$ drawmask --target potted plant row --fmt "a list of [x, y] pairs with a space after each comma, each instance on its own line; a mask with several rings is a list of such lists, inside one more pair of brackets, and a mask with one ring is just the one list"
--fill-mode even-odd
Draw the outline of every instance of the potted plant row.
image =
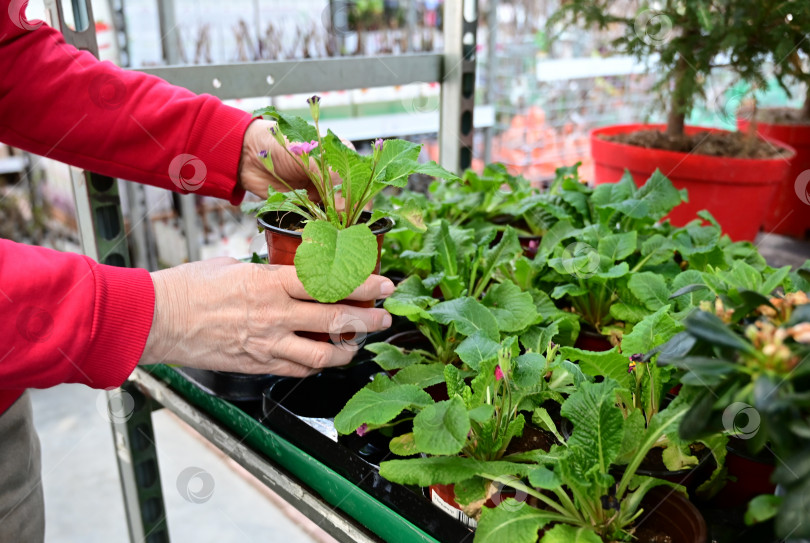
[[[765, 218], [771, 199], [788, 175], [789, 161], [796, 153], [789, 145], [742, 134], [707, 128], [686, 126], [685, 122], [699, 98], [705, 97], [710, 77], [720, 65], [735, 78], [752, 83], [764, 82], [766, 64], [772, 53], [771, 42], [782, 37], [787, 15], [793, 9], [798, 17], [807, 10], [796, 2], [785, 2], [791, 6], [774, 8], [766, 2], [745, 0], [727, 1], [689, 0], [665, 3], [645, 1], [637, 3], [635, 12], [628, 13], [626, 6], [608, 1], [575, 0], [563, 4], [548, 20], [548, 34], [554, 35], [560, 26], [579, 25], [601, 29], [618, 29], [620, 34], [611, 44], [617, 53], [635, 56], [658, 75], [654, 88], [658, 91], [667, 112], [667, 124], [638, 124], [610, 126], [594, 130], [591, 136], [591, 150], [595, 165], [595, 183], [617, 182], [627, 168], [639, 186], [658, 168], [678, 187], [689, 189], [690, 201], [674, 209], [669, 216], [675, 225], [682, 226], [696, 217], [699, 210], [706, 209], [723, 225], [725, 233], [735, 240], [753, 240]], [[725, 105], [717, 104], [721, 114], [725, 115]]]

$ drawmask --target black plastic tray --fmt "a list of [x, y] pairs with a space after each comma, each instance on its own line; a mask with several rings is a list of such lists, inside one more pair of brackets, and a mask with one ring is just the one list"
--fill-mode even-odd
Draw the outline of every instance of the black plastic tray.
[[356, 391], [363, 387], [381, 369], [370, 360], [347, 368], [327, 370], [318, 375], [304, 379], [278, 379], [263, 395], [263, 415], [259, 421], [346, 478], [439, 541], [449, 543], [472, 543], [474, 533], [461, 523], [432, 504], [419, 489], [392, 483], [382, 478], [375, 463], [388, 457], [387, 440], [373, 432], [361, 438], [357, 435], [336, 437], [335, 433], [330, 437], [305, 422], [304, 418], [328, 419], [334, 417]]

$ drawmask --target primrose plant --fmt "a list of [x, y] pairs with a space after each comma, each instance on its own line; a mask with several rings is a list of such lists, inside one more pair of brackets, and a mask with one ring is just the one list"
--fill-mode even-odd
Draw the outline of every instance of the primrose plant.
[[[270, 173], [289, 190], [283, 193], [269, 189], [267, 201], [255, 212], [262, 214], [269, 212], [287, 212], [300, 215], [303, 226], [302, 242], [295, 255], [296, 270], [308, 293], [320, 302], [335, 302], [346, 297], [372, 273], [377, 263], [377, 241], [369, 226], [385, 216], [400, 218], [417, 229], [424, 228], [419, 209], [376, 209], [367, 216], [362, 213], [378, 193], [388, 186], [404, 187], [411, 174], [418, 173], [448, 179], [456, 179], [455, 175], [440, 167], [434, 162], [422, 163], [418, 161], [421, 145], [398, 139], [375, 140], [371, 155], [362, 155], [346, 145], [330, 130], [323, 136], [319, 129], [320, 97], [313, 96], [307, 100], [314, 125], [298, 116], [283, 114], [271, 106], [254, 112], [275, 120], [277, 124], [269, 130], [284, 152], [297, 164], [310, 180], [318, 198], [311, 198], [306, 189], [294, 189], [275, 173], [271, 152], [261, 151], [259, 156]], [[337, 174], [342, 182], [333, 185], [333, 174]]]

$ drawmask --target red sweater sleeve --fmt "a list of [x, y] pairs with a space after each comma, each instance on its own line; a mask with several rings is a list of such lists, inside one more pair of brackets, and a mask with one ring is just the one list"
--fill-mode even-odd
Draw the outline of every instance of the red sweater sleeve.
[[219, 197], [238, 203], [245, 194], [236, 181], [244, 133], [252, 118], [248, 113], [226, 106], [210, 95], [198, 95], [153, 76], [121, 69], [108, 62], [100, 62], [87, 52], [81, 52], [64, 42], [60, 33], [44, 24], [33, 30], [26, 30], [38, 25], [9, 15], [9, 0], [0, 0], [0, 80], [0, 141], [31, 152], [106, 175], [149, 184], [185, 193], [190, 190], [203, 195]]
[[23, 245], [0, 239], [0, 328], [3, 338], [0, 348], [0, 402], [14, 390], [49, 387], [64, 382], [81, 383], [97, 388], [108, 388], [121, 385], [131, 373], [141, 356], [152, 324], [154, 305], [154, 289], [149, 273], [141, 269], [121, 268], [99, 264], [85, 256]]

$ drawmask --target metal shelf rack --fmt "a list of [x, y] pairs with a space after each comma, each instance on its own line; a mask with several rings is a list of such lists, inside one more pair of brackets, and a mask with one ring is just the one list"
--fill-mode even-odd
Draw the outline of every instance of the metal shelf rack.
[[[431, 542], [436, 540], [357, 487], [230, 404], [207, 394], [168, 367], [137, 368], [122, 389], [134, 399], [135, 409], [126, 420], [114, 420], [112, 426], [131, 542], [157, 543], [169, 541], [151, 414], [153, 410], [163, 407], [171, 411], [338, 540], [348, 542]], [[369, 57], [197, 66], [169, 66], [142, 70], [199, 93], [209, 93], [224, 99], [257, 96], [267, 96], [407, 84], [414, 82], [437, 82], [441, 83], [440, 136], [440, 161], [446, 168], [459, 172], [472, 164], [473, 112], [475, 89], [477, 0], [446, 0], [444, 6], [445, 53]], [[72, 169], [71, 176], [84, 252], [100, 262], [129, 267], [130, 263], [117, 184], [112, 178]], [[71, 1], [76, 30], [68, 27], [60, 0], [45, 0], [53, 26], [61, 30], [68, 43], [98, 55], [91, 0]], [[174, 23], [170, 1], [158, 1], [161, 25], [169, 30], [164, 41], [164, 56], [170, 64], [177, 57], [167, 46]], [[187, 233], [192, 226], [189, 212], [186, 217]], [[111, 398], [122, 392], [111, 391]], [[137, 231], [132, 239], [138, 243]]]

